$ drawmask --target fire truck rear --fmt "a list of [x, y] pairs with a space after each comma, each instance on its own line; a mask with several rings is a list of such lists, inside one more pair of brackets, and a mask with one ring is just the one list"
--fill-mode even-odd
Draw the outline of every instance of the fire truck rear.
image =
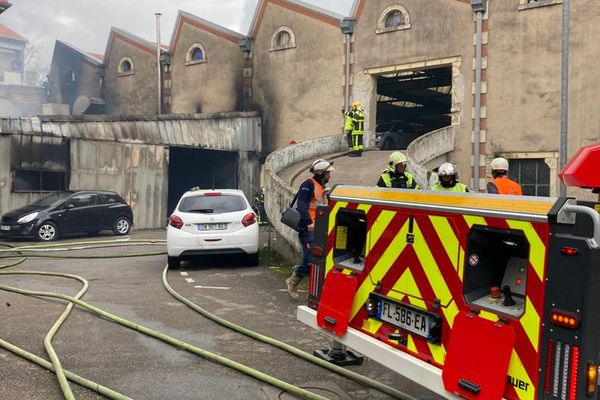
[[[337, 185], [329, 192], [329, 206], [318, 208], [315, 234], [314, 261], [309, 292], [309, 305], [298, 307], [298, 318], [338, 341], [447, 398], [490, 399], [599, 399], [597, 388], [600, 345], [600, 203], [572, 199], [403, 190]], [[600, 163], [600, 145], [581, 150], [560, 173], [565, 183], [582, 187], [600, 188], [600, 175], [595, 170]]]

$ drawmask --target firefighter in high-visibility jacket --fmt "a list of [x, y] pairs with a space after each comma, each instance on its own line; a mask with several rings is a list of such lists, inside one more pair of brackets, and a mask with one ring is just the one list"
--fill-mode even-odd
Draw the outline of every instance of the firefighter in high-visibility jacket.
[[349, 157], [358, 157], [362, 156], [363, 148], [363, 142], [364, 124], [365, 114], [359, 101], [352, 102], [352, 110], [344, 112], [345, 118], [344, 130], [346, 133], [349, 149]]
[[431, 187], [431, 190], [440, 191], [465, 192], [469, 192], [469, 191], [466, 185], [458, 180], [458, 174], [453, 164], [446, 162], [440, 165], [437, 169], [437, 173], [438, 177], [435, 185]]
[[302, 263], [293, 271], [291, 276], [285, 281], [290, 295], [293, 299], [298, 299], [299, 296], [297, 288], [302, 279], [309, 274], [312, 262], [312, 250], [314, 238], [313, 236], [316, 211], [317, 205], [327, 205], [327, 198], [322, 194], [330, 178], [331, 171], [334, 171], [333, 162], [323, 159], [318, 159], [313, 162], [310, 169], [313, 176], [302, 183], [297, 194], [297, 208], [301, 218], [298, 227], [299, 240], [301, 244], [303, 253]]
[[522, 195], [522, 189], [520, 185], [506, 176], [508, 172], [509, 166], [508, 161], [503, 158], [496, 158], [492, 161], [491, 166], [493, 180], [487, 184], [487, 192], [495, 194]]
[[378, 187], [398, 188], [420, 189], [412, 174], [406, 171], [407, 159], [405, 155], [402, 152], [396, 151], [390, 154], [388, 165], [386, 169], [382, 172], [377, 184]]

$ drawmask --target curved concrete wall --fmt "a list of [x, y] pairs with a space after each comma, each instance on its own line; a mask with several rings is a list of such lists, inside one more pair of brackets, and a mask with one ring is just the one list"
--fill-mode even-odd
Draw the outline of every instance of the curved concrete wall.
[[[265, 210], [273, 226], [278, 234], [286, 243], [279, 243], [277, 247], [281, 254], [291, 256], [290, 251], [295, 251], [297, 255], [302, 251], [298, 242], [297, 233], [280, 222], [280, 217], [283, 211], [290, 205], [296, 192], [297, 188], [293, 188], [279, 176], [280, 172], [293, 165], [311, 160], [325, 155], [348, 151], [344, 135], [334, 135], [310, 140], [287, 146], [275, 151], [268, 156], [263, 167], [265, 179]], [[408, 147], [406, 153], [413, 172], [418, 182], [429, 182], [430, 170], [425, 164], [454, 150], [455, 133], [452, 125], [426, 134], [413, 141]], [[365, 132], [365, 148], [372, 148], [374, 144], [373, 135], [369, 132]], [[286, 246], [289, 251], [285, 251]]]
[[422, 189], [428, 189], [430, 181], [431, 169], [427, 167], [428, 163], [454, 150], [455, 146], [455, 133], [453, 125], [427, 133], [411, 142], [407, 148], [406, 154], [410, 165], [410, 169], [414, 172], [416, 181], [425, 185]]
[[289, 184], [279, 177], [278, 173], [293, 165], [329, 154], [347, 151], [347, 144], [344, 136], [339, 134], [310, 140], [287, 146], [271, 153], [267, 158], [264, 165], [265, 187], [265, 209], [273, 226], [277, 232], [297, 253], [302, 252], [298, 240], [297, 233], [280, 222], [280, 217], [283, 211], [290, 205], [296, 192], [296, 188], [292, 188]]

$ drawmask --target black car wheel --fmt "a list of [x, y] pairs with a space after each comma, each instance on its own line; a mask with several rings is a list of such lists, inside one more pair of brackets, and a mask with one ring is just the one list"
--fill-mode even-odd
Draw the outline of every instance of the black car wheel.
[[181, 261], [179, 257], [174, 257], [168, 256], [168, 268], [171, 269], [179, 269]]
[[54, 223], [50, 222], [44, 222], [38, 227], [37, 232], [37, 239], [41, 241], [52, 241], [56, 239], [58, 235], [58, 228]]
[[113, 233], [116, 235], [124, 235], [128, 234], [131, 228], [131, 224], [129, 220], [125, 217], [119, 217], [115, 222], [113, 226]]

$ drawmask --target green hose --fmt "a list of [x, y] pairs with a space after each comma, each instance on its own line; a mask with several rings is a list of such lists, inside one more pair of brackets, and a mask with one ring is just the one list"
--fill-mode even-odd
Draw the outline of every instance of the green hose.
[[166, 266], [163, 271], [162, 277], [164, 286], [170, 294], [183, 303], [207, 318], [221, 325], [247, 336], [262, 342], [284, 350], [312, 363], [319, 365], [345, 377], [367, 386], [371, 387], [398, 399], [409, 400], [418, 400], [389, 386], [321, 359], [295, 347], [270, 337], [258, 333], [226, 320], [211, 313], [200, 307], [175, 291], [168, 283], [167, 276], [168, 266]]
[[78, 305], [103, 317], [116, 323], [160, 340], [169, 344], [175, 347], [180, 348], [214, 362], [224, 365], [276, 387], [305, 399], [312, 400], [329, 400], [324, 397], [278, 379], [256, 370], [237, 362], [218, 355], [167, 335], [111, 314], [101, 309], [73, 297], [57, 293], [46, 292], [21, 289], [0, 285], [0, 290], [31, 296], [58, 298]]
[[[132, 399], [119, 393], [73, 373], [65, 369], [64, 373], [69, 380], [111, 399], [118, 400], [132, 400]], [[13, 353], [14, 354], [26, 359], [50, 371], [55, 372], [54, 367], [51, 363], [44, 359], [39, 357], [32, 353], [26, 351], [0, 338], [0, 346]]]

